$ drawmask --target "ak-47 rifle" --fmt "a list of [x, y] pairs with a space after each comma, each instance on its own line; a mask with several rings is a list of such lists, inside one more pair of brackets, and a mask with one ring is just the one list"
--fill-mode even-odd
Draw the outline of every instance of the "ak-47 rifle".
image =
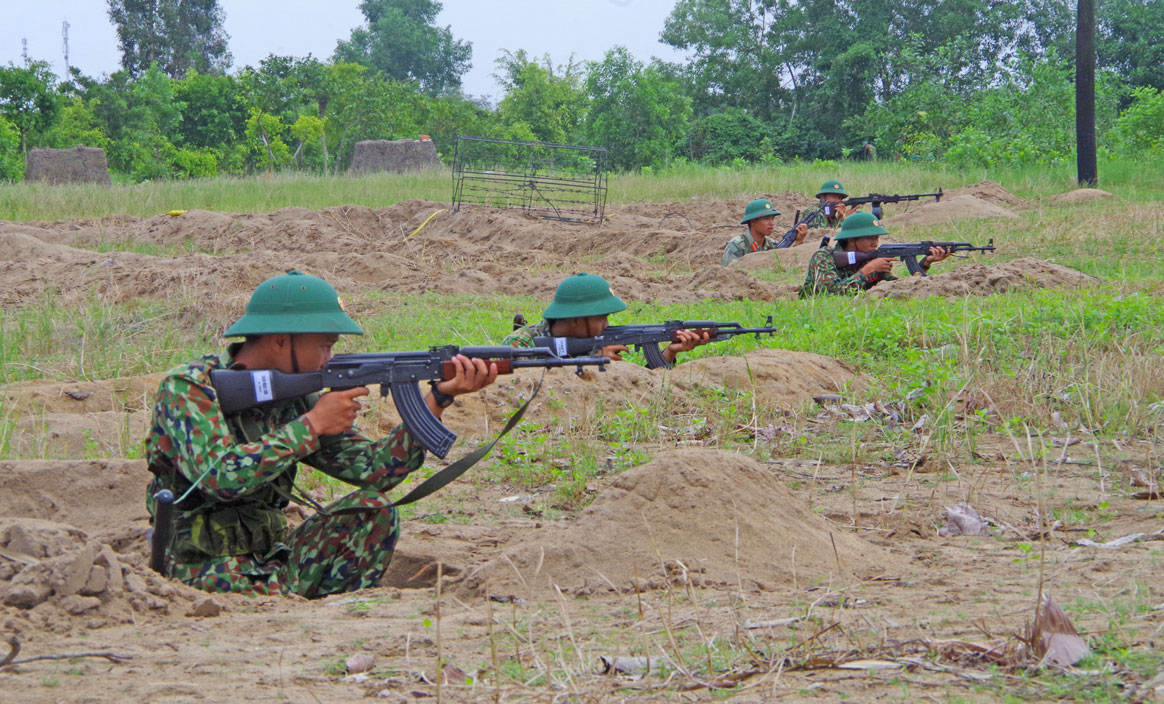
[[921, 266], [917, 258], [929, 255], [931, 248], [944, 248], [952, 253], [978, 251], [996, 251], [991, 238], [987, 245], [979, 247], [967, 242], [937, 241], [924, 241], [916, 243], [896, 243], [880, 245], [877, 249], [867, 252], [846, 251], [838, 249], [833, 252], [834, 261], [838, 267], [861, 266], [871, 260], [881, 258], [898, 258], [904, 261], [911, 274], [926, 276], [925, 270]]
[[214, 370], [209, 374], [223, 414], [230, 414], [269, 402], [299, 397], [326, 389], [339, 390], [374, 384], [380, 385], [381, 395], [392, 394], [396, 408], [409, 432], [429, 451], [443, 459], [456, 438], [430, 411], [417, 385], [419, 381], [453, 379], [456, 368], [453, 359], [458, 354], [497, 363], [499, 374], [508, 374], [519, 368], [544, 368], [573, 366], [580, 375], [584, 366], [597, 366], [603, 371], [610, 360], [602, 356], [581, 356], [565, 359], [543, 346], [523, 349], [506, 346], [445, 346], [423, 351], [346, 354], [333, 357], [321, 371], [293, 374], [270, 370]]
[[659, 344], [677, 342], [679, 330], [689, 330], [701, 335], [708, 332], [710, 341], [722, 341], [738, 335], [754, 334], [758, 340], [762, 334], [773, 336], [777, 328], [771, 327], [773, 316], [768, 316], [764, 327], [744, 328], [737, 322], [695, 321], [669, 321], [659, 324], [608, 326], [600, 336], [582, 338], [560, 337], [535, 337], [533, 342], [536, 346], [549, 348], [560, 357], [571, 357], [594, 354], [605, 347], [615, 345], [634, 346], [637, 350], [641, 350], [646, 358], [648, 368], [671, 367], [664, 359]]
[[871, 204], [871, 212], [878, 219], [882, 218], [882, 203], [896, 203], [904, 201], [914, 201], [930, 197], [935, 198], [935, 202], [940, 202], [943, 192], [941, 188], [935, 193], [900, 195], [896, 194], [890, 195], [874, 193], [864, 196], [845, 199], [842, 203], [849, 207], [867, 204]]
[[821, 202], [817, 208], [806, 214], [804, 218], [800, 218], [801, 211], [797, 210], [794, 216], [795, 223], [792, 228], [787, 231], [776, 246], [778, 248], [784, 248], [791, 247], [795, 242], [798, 234], [797, 229], [800, 224], [807, 224], [813, 221], [819, 214], [823, 213], [826, 218], [832, 216], [834, 208], [836, 204], [831, 202]]

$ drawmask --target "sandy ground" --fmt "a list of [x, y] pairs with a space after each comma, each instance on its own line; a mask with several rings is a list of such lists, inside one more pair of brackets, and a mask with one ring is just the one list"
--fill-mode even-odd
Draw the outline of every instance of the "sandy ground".
[[[735, 700], [986, 701], [1022, 683], [982, 665], [941, 656], [902, 670], [907, 653], [948, 651], [950, 642], [1010, 643], [1032, 616], [1040, 578], [1085, 633], [1097, 638], [1129, 618], [1159, 634], [1164, 628], [1161, 547], [1151, 538], [1116, 549], [1080, 546], [1158, 529], [1158, 502], [1139, 500], [1132, 480], [1159, 465], [1150, 445], [1070, 446], [1037, 463], [1007, 438], [979, 438], [972, 464], [944, 461], [920, 446], [861, 448], [881, 460], [841, 464], [798, 456], [786, 418], [805, 416], [812, 432], [831, 433], [835, 422], [812, 398], [862, 387], [868, 380], [841, 359], [761, 349], [743, 357], [695, 360], [666, 372], [623, 363], [579, 377], [565, 371], [550, 374], [528, 418], [566, 433], [594, 425], [596, 414], [647, 404], [662, 393], [680, 408], [703, 393], [749, 392], [754, 458], [720, 448], [716, 438], [683, 439], [683, 449], [651, 448], [654, 460], [587, 484], [594, 501], [581, 512], [562, 511], [549, 490], [487, 483], [470, 475], [427, 501], [405, 521], [397, 556], [379, 588], [315, 601], [206, 595], [159, 578], [146, 565], [144, 492], [149, 472], [131, 450], [144, 432], [157, 375], [84, 382], [29, 382], [0, 388], [5, 404], [21, 415], [11, 437], [14, 455], [46, 458], [0, 462], [0, 636], [19, 644], [17, 659], [70, 655], [0, 667], [0, 700], [7, 702], [388, 701], [530, 701], [715, 700], [730, 686]], [[802, 268], [812, 245], [751, 257], [726, 271], [716, 263], [744, 202], [616, 206], [602, 227], [563, 225], [485, 209], [443, 213], [415, 231], [443, 203], [409, 202], [379, 211], [353, 207], [238, 215], [192, 211], [184, 215], [28, 224], [0, 222], [0, 303], [19, 307], [53, 289], [65, 306], [87, 298], [197, 300], [226, 324], [258, 281], [294, 266], [326, 276], [342, 291], [550, 294], [562, 276], [582, 268], [608, 276], [621, 296], [637, 300], [781, 299], [795, 290], [753, 274]], [[988, 295], [1013, 288], [1088, 285], [1087, 277], [1043, 261], [1010, 260], [990, 266], [977, 263], [875, 289], [883, 296]], [[967, 217], [1011, 217], [1028, 204], [989, 181], [898, 213], [912, 228]], [[449, 409], [447, 424], [467, 441], [491, 435], [532, 387], [535, 375], [519, 373]], [[947, 509], [966, 501], [992, 520], [989, 537], [941, 536]], [[651, 657], [653, 674], [602, 674], [604, 657]], [[377, 403], [361, 423], [383, 433], [398, 420], [390, 403]], [[165, 256], [92, 249], [108, 243], [146, 243], [175, 248]], [[890, 662], [890, 669], [842, 670], [829, 664], [858, 659]], [[802, 195], [770, 196], [785, 213], [811, 204]], [[373, 659], [369, 672], [348, 675], [344, 663], [360, 653]], [[724, 680], [699, 675], [710, 657]]]

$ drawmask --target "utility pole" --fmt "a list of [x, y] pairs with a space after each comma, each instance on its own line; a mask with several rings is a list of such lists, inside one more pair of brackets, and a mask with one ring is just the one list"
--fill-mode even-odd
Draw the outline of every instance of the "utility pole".
[[70, 26], [68, 20], [63, 20], [62, 25], [63, 51], [64, 58], [65, 72], [66, 77], [69, 73], [69, 42], [68, 31]]
[[1076, 45], [1076, 113], [1077, 153], [1077, 179], [1080, 186], [1095, 187], [1098, 183], [1095, 123], [1095, 67], [1096, 63], [1095, 40], [1095, 0], [1078, 0]]

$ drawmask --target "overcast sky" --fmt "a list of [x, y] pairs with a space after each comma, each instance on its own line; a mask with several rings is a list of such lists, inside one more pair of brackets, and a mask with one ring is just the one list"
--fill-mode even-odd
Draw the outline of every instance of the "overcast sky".
[[[444, 7], [437, 24], [450, 26], [455, 37], [473, 43], [473, 68], [464, 78], [464, 90], [472, 95], [497, 97], [498, 87], [493, 79], [494, 61], [502, 50], [524, 49], [537, 57], [549, 52], [555, 63], [564, 63], [572, 53], [578, 60], [598, 60], [612, 46], [624, 45], [641, 61], [655, 56], [674, 61], [682, 56], [657, 40], [674, 0], [443, 0]], [[69, 22], [69, 64], [96, 78], [119, 69], [115, 30], [107, 17], [107, 0], [3, 0], [0, 12], [0, 65], [22, 64], [22, 38], [27, 38], [29, 58], [49, 61], [59, 76], [64, 70], [62, 21]], [[330, 58], [338, 41], [363, 22], [358, 0], [221, 0], [235, 70], [245, 65], [255, 65], [268, 54]]]

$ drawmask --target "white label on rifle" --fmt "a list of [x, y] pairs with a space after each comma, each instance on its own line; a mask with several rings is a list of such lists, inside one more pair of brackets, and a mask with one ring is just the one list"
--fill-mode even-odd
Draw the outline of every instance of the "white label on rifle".
[[273, 392], [270, 371], [260, 371], [251, 373], [254, 386], [254, 391], [256, 402], [264, 402], [273, 400]]
[[559, 357], [563, 357], [567, 355], [567, 345], [566, 338], [556, 337], [554, 340], [555, 352]]
[[856, 252], [848, 252], [847, 255], [849, 266], [856, 265], [857, 261]]

